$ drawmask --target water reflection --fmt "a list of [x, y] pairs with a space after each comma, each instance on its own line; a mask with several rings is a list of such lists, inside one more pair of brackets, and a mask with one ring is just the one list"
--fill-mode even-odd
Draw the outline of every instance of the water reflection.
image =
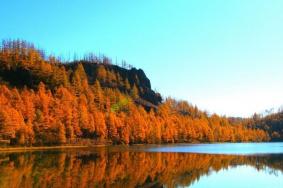
[[207, 154], [179, 153], [157, 153], [124, 151], [111, 151], [103, 150], [99, 151], [79, 150], [69, 151], [67, 151], [8, 153], [0, 154], [0, 188], [21, 187], [21, 188], [30, 187], [94, 187], [166, 187], [189, 186], [193, 184], [196, 185], [199, 180], [206, 175], [212, 174], [221, 170], [239, 166], [246, 165], [260, 171], [268, 171], [267, 175], [276, 175], [282, 178], [283, 166], [283, 154], [252, 156], [218, 155]]

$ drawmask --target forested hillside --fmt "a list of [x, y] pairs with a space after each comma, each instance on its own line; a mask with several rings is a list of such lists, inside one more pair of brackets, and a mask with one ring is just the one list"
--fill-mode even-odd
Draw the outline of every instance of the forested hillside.
[[277, 113], [270, 114], [264, 117], [256, 117], [253, 123], [253, 127], [254, 125], [256, 129], [257, 128], [267, 131], [270, 136], [271, 141], [282, 141], [283, 139], [283, 112], [281, 111]]
[[59, 58], [45, 55], [43, 51], [36, 49], [32, 44], [19, 40], [14, 41], [2, 41], [0, 56], [0, 139], [2, 144], [27, 145], [84, 144], [106, 144], [163, 143], [190, 142], [222, 142], [263, 141], [269, 140], [268, 133], [256, 127], [249, 128], [241, 122], [235, 123], [226, 118], [215, 114], [209, 115], [185, 101], [179, 101], [169, 98], [162, 101], [160, 94], [152, 90], [149, 80], [141, 69], [123, 66], [112, 65], [110, 59], [105, 57], [99, 58], [92, 54], [88, 55], [84, 59], [66, 63], [61, 62]]

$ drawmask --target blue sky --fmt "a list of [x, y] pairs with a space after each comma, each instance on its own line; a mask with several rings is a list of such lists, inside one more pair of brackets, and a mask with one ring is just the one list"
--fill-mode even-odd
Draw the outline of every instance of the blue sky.
[[32, 0], [10, 0], [0, 2], [0, 39], [19, 38], [33, 42], [50, 53], [67, 57], [75, 52], [82, 55], [87, 52], [101, 53], [119, 61], [123, 59], [138, 68], [142, 68], [151, 80], [152, 86], [164, 95], [187, 100], [203, 109], [224, 115], [241, 116], [249, 116], [256, 112], [261, 112], [272, 107], [279, 108], [283, 103], [283, 13], [283, 1], [279, 0], [185, 0], [144, 0], [140, 1], [126, 0], [50, 0], [46, 1]]

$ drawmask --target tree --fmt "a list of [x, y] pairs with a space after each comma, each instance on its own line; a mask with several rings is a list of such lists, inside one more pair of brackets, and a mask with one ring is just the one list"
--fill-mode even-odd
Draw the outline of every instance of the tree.
[[116, 121], [116, 117], [114, 113], [109, 113], [107, 120], [107, 127], [108, 133], [108, 137], [113, 143], [117, 143], [118, 139], [118, 135]]
[[0, 135], [5, 138], [8, 139], [12, 139], [16, 138], [16, 134], [25, 124], [22, 116], [18, 111], [13, 108], [4, 106], [1, 106], [0, 111]]
[[131, 96], [135, 99], [137, 99], [139, 96], [139, 92], [135, 84], [134, 84], [131, 91]]
[[106, 83], [106, 81], [107, 73], [105, 68], [104, 65], [99, 65], [96, 72], [96, 76], [98, 80], [104, 84]]
[[124, 83], [126, 91], [130, 91], [131, 87], [128, 79], [126, 77], [125, 82], [126, 83]]
[[74, 72], [72, 76], [72, 84], [74, 88], [75, 92], [77, 96], [81, 94], [80, 93], [84, 90], [88, 88], [85, 87], [88, 87], [88, 81], [87, 76], [85, 72], [84, 68], [82, 64], [78, 64], [78, 65]]
[[103, 139], [107, 136], [107, 132], [106, 127], [105, 118], [103, 113], [98, 111], [95, 111], [93, 114], [95, 122], [95, 129], [97, 136], [101, 138], [102, 139]]
[[66, 134], [65, 127], [60, 120], [58, 123], [58, 129], [57, 127], [58, 131], [58, 140], [59, 144], [65, 144], [66, 142]]
[[103, 108], [103, 92], [100, 84], [98, 80], [96, 80], [93, 88], [94, 100], [95, 103], [98, 109], [102, 110]]

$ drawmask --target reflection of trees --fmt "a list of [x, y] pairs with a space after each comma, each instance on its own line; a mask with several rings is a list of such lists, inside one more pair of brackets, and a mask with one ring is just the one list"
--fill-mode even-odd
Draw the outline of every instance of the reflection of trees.
[[189, 185], [204, 175], [208, 174], [212, 171], [218, 171], [232, 166], [243, 165], [249, 165], [254, 167], [259, 170], [264, 170], [269, 169], [268, 172], [275, 173], [279, 170], [283, 172], [283, 168], [282, 155], [248, 156], [217, 155], [201, 154], [169, 153], [155, 153], [133, 152], [123, 151], [125, 152], [109, 152], [103, 151], [99, 152], [79, 151], [71, 151], [61, 152], [42, 152], [11, 154], [2, 154], [0, 157], [0, 187], [44, 187], [119, 187], [135, 187], [139, 186], [158, 187], [164, 184], [170, 187], [177, 185]]

